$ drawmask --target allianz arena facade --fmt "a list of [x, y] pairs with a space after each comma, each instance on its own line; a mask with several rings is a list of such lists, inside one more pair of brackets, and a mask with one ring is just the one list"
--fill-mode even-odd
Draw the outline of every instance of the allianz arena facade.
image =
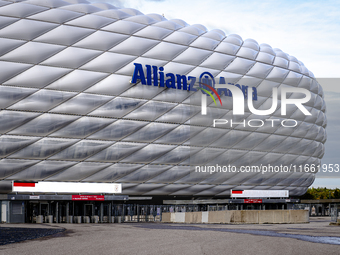
[[[129, 8], [118, 8], [106, 3], [90, 3], [84, 0], [42, 0], [12, 1], [0, 0], [0, 131], [0, 173], [1, 183], [16, 182], [51, 182], [122, 183], [122, 195], [143, 196], [229, 197], [231, 189], [244, 190], [289, 190], [291, 196], [301, 196], [314, 181], [315, 173], [305, 172], [269, 173], [208, 173], [192, 174], [195, 165], [217, 164], [234, 166], [267, 164], [278, 165], [292, 165], [319, 164], [324, 153], [326, 118], [323, 91], [311, 72], [297, 59], [266, 44], [259, 44], [253, 39], [242, 40], [239, 35], [226, 35], [223, 31], [216, 29], [208, 31], [203, 25], [188, 25], [185, 21], [178, 19], [169, 20], [158, 14], [145, 15], [137, 10]], [[146, 76], [148, 71], [146, 65], [163, 67], [164, 72], [194, 77], [198, 77], [205, 72], [212, 74], [217, 82], [222, 76], [227, 82], [256, 88], [255, 109], [270, 109], [273, 87], [296, 87], [308, 89], [311, 93], [311, 98], [304, 106], [312, 115], [306, 116], [296, 107], [288, 107], [286, 119], [295, 119], [298, 126], [290, 128], [266, 126], [257, 128], [241, 125], [212, 127], [213, 119], [234, 119], [230, 96], [221, 96], [223, 106], [215, 105], [212, 99], [208, 99], [207, 116], [201, 115], [201, 92], [197, 92], [131, 82], [136, 63], [141, 64]], [[279, 109], [272, 114], [261, 119], [283, 119]], [[245, 116], [237, 118], [238, 122], [256, 117], [246, 108]]]

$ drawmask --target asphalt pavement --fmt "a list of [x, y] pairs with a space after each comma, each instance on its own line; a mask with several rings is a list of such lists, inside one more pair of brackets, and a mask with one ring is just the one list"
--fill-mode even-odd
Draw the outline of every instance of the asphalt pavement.
[[329, 226], [330, 218], [311, 218], [311, 222], [307, 224], [251, 224], [235, 225], [213, 224], [173, 224], [151, 223], [93, 224], [2, 224], [0, 230], [6, 228], [26, 228], [52, 230], [61, 230], [56, 234], [49, 235], [39, 238], [0, 246], [0, 254], [8, 255], [29, 254], [73, 254], [77, 255], [98, 254], [193, 254], [270, 254], [280, 255], [285, 254], [340, 254], [340, 226]]

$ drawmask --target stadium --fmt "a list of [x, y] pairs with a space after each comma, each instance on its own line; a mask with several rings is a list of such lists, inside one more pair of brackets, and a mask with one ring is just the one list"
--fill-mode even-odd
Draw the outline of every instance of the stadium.
[[[180, 19], [168, 19], [158, 14], [144, 14], [132, 8], [119, 8], [106, 3], [90, 3], [84, 0], [38, 0], [14, 1], [0, 0], [0, 157], [0, 199], [2, 203], [2, 221], [23, 222], [35, 215], [68, 214], [72, 207], [73, 215], [112, 215], [112, 205], [130, 200], [137, 204], [150, 199], [154, 203], [165, 200], [190, 199], [229, 199], [233, 190], [289, 191], [288, 198], [296, 198], [304, 194], [314, 180], [316, 172], [303, 167], [320, 165], [326, 139], [326, 107], [322, 88], [301, 61], [267, 44], [259, 44], [253, 39], [244, 40], [237, 34], [228, 35], [218, 29], [209, 30], [201, 24], [190, 25]], [[293, 104], [283, 104], [283, 96], [288, 100], [299, 99], [298, 93], [289, 93], [295, 89], [309, 90], [310, 99], [300, 107]], [[240, 172], [241, 168], [248, 166], [277, 166], [290, 167], [288, 171], [268, 171]], [[211, 166], [232, 166], [237, 170], [228, 172], [194, 171], [198, 167]], [[235, 97], [241, 92], [243, 115], [236, 115]], [[255, 113], [272, 109], [270, 114], [259, 115]], [[97, 206], [95, 201], [106, 201]]]

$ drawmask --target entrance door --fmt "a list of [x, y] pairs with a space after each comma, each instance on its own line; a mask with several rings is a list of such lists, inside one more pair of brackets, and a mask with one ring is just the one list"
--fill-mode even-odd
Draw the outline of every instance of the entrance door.
[[84, 207], [84, 216], [91, 216], [89, 217], [93, 216], [93, 204], [85, 204]]
[[49, 215], [50, 214], [49, 209], [49, 204], [47, 203], [41, 203], [40, 206], [41, 210], [40, 208], [41, 212], [39, 213], [44, 216], [44, 217]]
[[39, 214], [39, 202], [35, 201], [29, 201], [29, 202], [25, 204], [27, 204], [27, 208], [26, 213], [27, 213], [26, 218], [26, 222], [33, 223], [37, 222], [36, 221], [36, 216], [40, 215]]

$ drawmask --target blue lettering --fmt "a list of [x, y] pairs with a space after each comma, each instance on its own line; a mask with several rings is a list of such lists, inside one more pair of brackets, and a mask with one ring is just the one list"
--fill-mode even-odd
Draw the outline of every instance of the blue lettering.
[[193, 91], [195, 92], [198, 90], [194, 88], [194, 85], [196, 81], [196, 77], [189, 76], [188, 78], [189, 82], [190, 80], [189, 91]]
[[166, 74], [166, 77], [170, 77], [171, 78], [166, 80], [166, 85], [168, 88], [172, 88], [176, 89], [176, 84], [174, 83], [176, 83], [175, 79], [175, 75], [173, 73], [170, 73]]
[[[191, 76], [187, 77], [184, 75], [169, 73], [165, 74], [163, 67], [152, 66], [150, 65], [146, 65], [146, 77], [142, 65], [138, 63], [134, 63], [135, 67], [131, 82], [132, 84], [136, 84], [140, 81], [143, 85], [150, 85], [175, 89], [179, 89], [196, 92], [198, 90], [194, 88], [197, 78]], [[202, 81], [201, 85], [204, 89], [211, 90], [204, 84], [214, 87], [215, 81], [214, 77], [209, 73], [205, 72], [201, 74], [200, 78]], [[227, 84], [232, 85], [238, 87], [243, 93], [245, 98], [249, 97], [248, 92], [248, 86], [244, 85], [237, 84], [231, 83]], [[230, 90], [225, 88], [220, 88], [216, 91], [221, 97], [222, 95], [232, 97], [232, 94]], [[257, 101], [257, 88], [252, 86], [252, 99]], [[226, 84], [226, 81], [224, 77], [219, 77], [219, 84]], [[165, 77], [167, 78], [165, 81]], [[206, 93], [202, 91], [202, 93]], [[201, 76], [206, 75], [203, 77]]]
[[164, 69], [165, 68], [161, 67], [159, 69], [160, 73], [159, 71], [160, 78], [160, 82], [159, 86], [162, 87], [164, 87], [164, 72], [163, 74]]
[[247, 98], [248, 94], [247, 96], [247, 92], [248, 86], [242, 85], [242, 92], [244, 93], [244, 97]]
[[146, 85], [145, 75], [143, 69], [142, 65], [137, 63], [134, 63], [135, 67], [135, 68], [132, 79], [131, 83], [135, 84], [136, 83], [137, 83], [139, 79], [143, 85]]
[[151, 70], [151, 66], [150, 65], [146, 65], [147, 77], [146, 76], [147, 84], [147, 85], [151, 85], [151, 79], [152, 81], [151, 77], [152, 79]]
[[180, 75], [178, 74], [176, 75], [177, 79], [177, 89], [182, 89], [182, 83], [183, 85], [183, 90], [187, 90], [187, 79], [185, 75]]
[[256, 101], [257, 101], [257, 88], [256, 87], [252, 87], [253, 93], [253, 100]]
[[152, 66], [153, 72], [153, 84], [154, 86], [158, 86], [158, 67], [156, 66]]

